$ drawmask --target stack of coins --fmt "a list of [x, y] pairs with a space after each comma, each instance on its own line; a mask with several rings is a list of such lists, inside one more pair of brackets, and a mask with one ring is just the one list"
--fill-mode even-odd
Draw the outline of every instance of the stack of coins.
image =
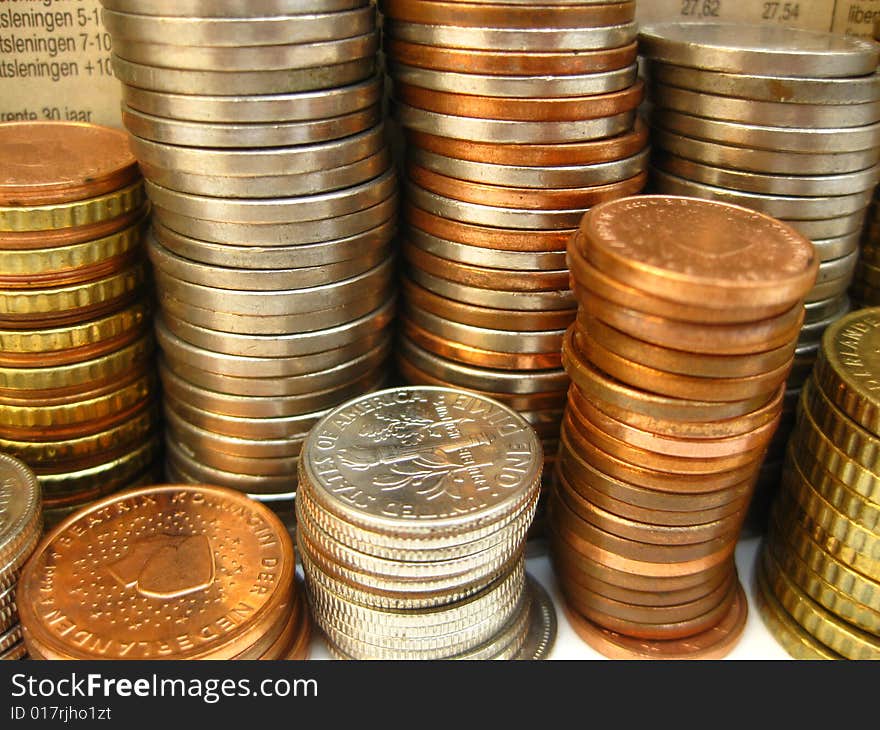
[[655, 192], [716, 199], [741, 205], [783, 219], [813, 241], [821, 260], [816, 286], [806, 297], [807, 307], [785, 403], [785, 417], [770, 448], [758, 491], [760, 504], [767, 504], [780, 478], [785, 447], [793, 423], [798, 394], [815, 361], [823, 330], [851, 309], [847, 294], [858, 257], [859, 232], [880, 168], [880, 77], [876, 73], [879, 46], [868, 40], [790, 28], [707, 23], [681, 25], [669, 23], [643, 28], [640, 47], [649, 62], [652, 140], [652, 185]]
[[56, 520], [68, 511], [111, 491], [151, 478], [158, 455], [156, 388], [143, 241], [147, 208], [142, 181], [124, 132], [91, 125], [64, 123], [11, 123], [0, 125], [0, 450], [22, 459], [38, 474], [47, 521]]
[[0, 660], [12, 660], [24, 658], [27, 653], [22, 637], [22, 632], [16, 605], [16, 589], [22, 567], [37, 545], [41, 535], [43, 525], [41, 507], [40, 487], [33, 472], [19, 460], [0, 453]]
[[733, 553], [759, 468], [780, 417], [783, 393], [804, 311], [803, 298], [813, 285], [819, 261], [810, 242], [791, 228], [764, 215], [730, 204], [669, 196], [641, 196], [607, 203], [590, 210], [569, 247], [569, 261], [580, 306], [577, 322], [568, 331], [562, 358], [573, 381], [562, 429], [557, 484], [550, 506], [553, 558], [575, 630], [591, 645], [608, 656], [631, 658], [718, 657], [730, 650], [742, 632], [748, 608], [736, 575]]
[[219, 484], [292, 507], [298, 456], [305, 433], [327, 409], [379, 385], [390, 350], [392, 308], [390, 244], [395, 230], [396, 183], [381, 121], [382, 79], [376, 75], [377, 34], [374, 8], [365, 0], [265, 0], [245, 4], [231, 0], [198, 0], [181, 5], [173, 0], [105, 0], [104, 21], [113, 38], [114, 68], [124, 83], [123, 122], [133, 136], [132, 146], [145, 174], [155, 213], [150, 255], [155, 268], [160, 308], [157, 326], [167, 422], [167, 471], [173, 481]]
[[860, 253], [853, 280], [850, 290], [850, 294], [854, 308], [874, 306], [880, 304], [880, 190], [877, 191], [869, 208], [867, 218], [862, 233]]
[[634, 2], [593, 2], [502, 0], [493, 3], [423, 0], [384, 0], [384, 44], [398, 120], [407, 137], [407, 195], [403, 252], [407, 260], [399, 365], [402, 376], [410, 383], [448, 385], [487, 394], [519, 410], [544, 440], [545, 454], [555, 456], [567, 380], [560, 362], [561, 339], [576, 310], [565, 262], [565, 243], [586, 209], [596, 203], [640, 191], [645, 183], [647, 133], [634, 112], [643, 97], [643, 84], [637, 80]]
[[472, 659], [543, 658], [551, 648], [556, 631], [552, 604], [541, 588], [525, 574], [524, 539], [537, 505], [542, 455], [539, 439], [525, 420], [514, 411], [486, 397], [446, 388], [417, 386], [385, 390], [342, 405], [315, 426], [304, 446], [296, 508], [298, 523], [297, 538], [315, 623], [322, 629], [332, 652], [339, 657], [365, 659]]
[[165, 485], [125, 491], [78, 511], [48, 533], [22, 571], [18, 589], [18, 608], [29, 656], [40, 659], [305, 659], [309, 652], [310, 619], [302, 591], [294, 581], [295, 562], [292, 542], [283, 524], [268, 508], [230, 489], [194, 485]]
[[880, 375], [880, 308], [855, 311], [827, 329], [816, 366], [801, 395], [797, 423], [786, 458], [783, 485], [773, 506], [770, 530], [757, 566], [758, 604], [766, 624], [785, 649], [796, 658], [880, 659], [880, 510], [880, 467], [876, 456], [880, 447], [880, 403], [875, 386]]

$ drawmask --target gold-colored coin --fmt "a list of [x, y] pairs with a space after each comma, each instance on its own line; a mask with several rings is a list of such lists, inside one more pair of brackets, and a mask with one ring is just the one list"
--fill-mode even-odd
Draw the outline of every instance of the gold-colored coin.
[[0, 206], [0, 231], [24, 232], [62, 229], [98, 223], [123, 215], [143, 205], [146, 199], [143, 182], [138, 181], [122, 189], [93, 198], [67, 203], [39, 206]]

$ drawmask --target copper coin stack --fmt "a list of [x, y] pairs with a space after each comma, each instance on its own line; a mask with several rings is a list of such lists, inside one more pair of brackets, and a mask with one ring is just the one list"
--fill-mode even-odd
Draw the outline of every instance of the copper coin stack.
[[793, 657], [809, 659], [880, 659], [880, 467], [876, 456], [880, 447], [880, 400], [875, 389], [880, 370], [880, 309], [874, 308], [851, 313], [826, 330], [817, 364], [802, 392], [796, 425], [787, 454], [782, 487], [773, 506], [771, 526], [757, 566], [757, 595], [759, 609], [769, 629]]
[[646, 57], [652, 113], [652, 191], [720, 200], [748, 207], [786, 221], [813, 241], [821, 259], [816, 285], [807, 296], [806, 314], [785, 399], [785, 416], [769, 451], [754, 504], [755, 527], [766, 523], [767, 509], [780, 479], [785, 448], [792, 427], [799, 392], [815, 361], [823, 330], [851, 309], [847, 294], [858, 256], [859, 233], [880, 169], [880, 76], [876, 73], [879, 46], [863, 39], [792, 28], [711, 23], [688, 24], [668, 23], [643, 28], [639, 48]]
[[322, 629], [332, 653], [341, 658], [376, 659], [465, 659], [544, 658], [552, 646], [555, 635], [555, 614], [549, 596], [525, 573], [524, 540], [537, 505], [542, 459], [540, 440], [522, 416], [502, 404], [482, 396], [448, 388], [418, 386], [389, 389], [355, 399], [327, 415], [309, 434], [300, 464], [300, 488], [296, 499], [298, 544], [316, 624]]
[[103, 19], [113, 39], [115, 72], [124, 82], [123, 120], [144, 173], [155, 212], [149, 250], [156, 274], [160, 309], [157, 325], [167, 429], [167, 472], [172, 481], [226, 485], [292, 510], [298, 455], [306, 432], [328, 408], [380, 385], [391, 346], [392, 292], [391, 242], [395, 228], [397, 185], [381, 120], [382, 80], [376, 73], [377, 34], [375, 10], [367, 0], [260, 0], [253, 2], [198, 0], [181, 5], [173, 0], [105, 0]]
[[564, 2], [387, 0], [379, 4], [385, 16], [384, 42], [397, 118], [406, 135], [408, 159], [403, 251], [408, 263], [403, 289], [402, 337], [398, 355], [401, 374], [407, 382], [456, 386], [488, 395], [518, 409], [542, 437], [549, 464], [555, 457], [567, 379], [559, 361], [563, 334], [576, 310], [565, 262], [565, 242], [587, 208], [599, 202], [640, 191], [645, 182], [647, 130], [635, 119], [644, 86], [637, 80], [634, 2], [568, 0]]
[[586, 642], [607, 656], [622, 658], [689, 658], [722, 656], [734, 646], [744, 627], [748, 605], [737, 577], [733, 553], [760, 465], [780, 417], [783, 393], [803, 315], [803, 299], [814, 283], [819, 260], [810, 242], [789, 227], [764, 215], [730, 204], [672, 196], [641, 196], [610, 202], [589, 210], [569, 246], [569, 262], [579, 302], [578, 318], [567, 334], [562, 357], [572, 382], [562, 429], [557, 486], [549, 504], [553, 559], [574, 628]]
[[23, 570], [19, 581], [17, 601], [26, 646], [32, 659], [304, 659], [309, 655], [310, 618], [302, 590], [294, 580], [295, 558], [291, 539], [281, 521], [266, 507], [231, 489], [196, 485], [164, 485], [124, 491], [74, 513], [45, 536]]
[[23, 642], [16, 601], [17, 584], [23, 566], [36, 547], [42, 533], [43, 522], [42, 517], [40, 488], [35, 475], [23, 462], [4, 454], [0, 454], [0, 660], [14, 660], [23, 658], [28, 654]]
[[160, 448], [156, 432], [158, 420], [153, 338], [143, 237], [148, 208], [139, 172], [124, 132], [93, 125], [49, 122], [0, 124], [0, 450], [22, 459], [36, 472], [41, 486], [47, 521], [54, 521], [77, 507], [110, 492], [152, 477]]

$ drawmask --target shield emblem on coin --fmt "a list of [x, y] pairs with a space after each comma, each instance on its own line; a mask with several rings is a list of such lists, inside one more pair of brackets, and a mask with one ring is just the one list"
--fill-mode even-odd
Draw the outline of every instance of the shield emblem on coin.
[[175, 598], [205, 589], [213, 583], [215, 571], [214, 558], [209, 541], [205, 535], [187, 536], [172, 536], [163, 535], [140, 540], [134, 544], [126, 556], [109, 566], [109, 571], [118, 582], [126, 587], [135, 588], [139, 594], [152, 598], [165, 599]]

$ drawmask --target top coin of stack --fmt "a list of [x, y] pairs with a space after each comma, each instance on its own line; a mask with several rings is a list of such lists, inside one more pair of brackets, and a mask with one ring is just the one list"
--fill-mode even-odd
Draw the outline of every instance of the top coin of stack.
[[397, 116], [407, 138], [407, 196], [403, 253], [408, 261], [399, 367], [408, 382], [454, 386], [491, 396], [519, 410], [542, 436], [548, 465], [555, 456], [567, 380], [560, 362], [561, 337], [576, 313], [565, 263], [565, 242], [587, 208], [599, 202], [640, 191], [644, 184], [647, 160], [645, 127], [636, 122], [636, 109], [644, 93], [637, 77], [634, 2], [568, 0], [447, 2], [436, 0], [383, 0], [384, 44]]
[[21, 461], [0, 453], [0, 660], [21, 659], [27, 652], [22, 639], [22, 633], [15, 601], [17, 585], [22, 567], [37, 545], [42, 532], [42, 519], [40, 489], [35, 475]]
[[153, 350], [143, 242], [147, 209], [142, 180], [124, 133], [97, 125], [59, 123], [13, 123], [0, 125], [0, 449], [21, 458], [38, 474], [49, 519], [106, 493], [150, 477], [158, 451]]
[[651, 103], [653, 191], [708, 198], [739, 204], [782, 219], [813, 240], [821, 261], [815, 287], [807, 296], [806, 313], [786, 394], [784, 420], [770, 449], [763, 479], [768, 487], [777, 484], [784, 450], [793, 422], [797, 396], [814, 363], [824, 328], [850, 310], [847, 292], [857, 263], [861, 224], [880, 170], [880, 76], [876, 72], [880, 46], [868, 40], [792, 28], [711, 23], [666, 24], [643, 27], [640, 47], [646, 58]]
[[874, 308], [851, 313], [826, 330], [817, 364], [801, 395], [797, 421], [787, 455], [782, 487], [773, 508], [770, 530], [758, 564], [758, 600], [765, 622], [787, 651], [797, 658], [819, 658], [880, 659], [880, 467], [876, 458], [880, 444], [880, 403], [875, 386], [880, 375], [880, 309]]
[[165, 485], [125, 491], [75, 513], [47, 534], [21, 573], [17, 601], [26, 644], [32, 658], [51, 659], [262, 659], [305, 658], [308, 652], [309, 619], [307, 607], [294, 580], [294, 555], [291, 540], [283, 524], [264, 506], [230, 489], [193, 485]]
[[161, 314], [157, 322], [167, 421], [168, 470], [174, 480], [230, 486], [264, 499], [288, 503], [295, 488], [297, 458], [306, 432], [328, 408], [380, 385], [390, 348], [392, 304], [390, 255], [396, 209], [396, 181], [381, 122], [382, 79], [375, 72], [378, 38], [374, 9], [367, 0], [262, 0], [246, 3], [229, 0], [196, 0], [182, 4], [171, 0], [105, 0], [103, 19], [113, 39], [115, 71], [124, 84], [123, 122], [132, 135], [132, 146], [146, 176], [155, 214], [149, 252], [155, 268]]
[[525, 576], [523, 544], [536, 507], [541, 469], [541, 446], [533, 430], [517, 413], [488, 398], [446, 388], [410, 387], [382, 391], [348, 402], [326, 416], [311, 432], [304, 446], [296, 505], [298, 521], [297, 537], [316, 623], [322, 628], [334, 653], [356, 659], [542, 658], [551, 648], [555, 623], [547, 596]]
[[742, 631], [748, 607], [736, 576], [733, 553], [760, 464], [780, 417], [783, 392], [803, 314], [803, 298], [814, 283], [818, 261], [812, 245], [793, 229], [764, 215], [730, 204], [668, 196], [641, 196], [607, 203], [590, 210], [569, 246], [569, 261], [580, 306], [577, 320], [567, 334], [563, 358], [572, 382], [562, 430], [557, 489], [552, 496], [550, 517], [554, 562], [575, 628], [589, 644], [611, 657], [717, 657], [731, 650]]

